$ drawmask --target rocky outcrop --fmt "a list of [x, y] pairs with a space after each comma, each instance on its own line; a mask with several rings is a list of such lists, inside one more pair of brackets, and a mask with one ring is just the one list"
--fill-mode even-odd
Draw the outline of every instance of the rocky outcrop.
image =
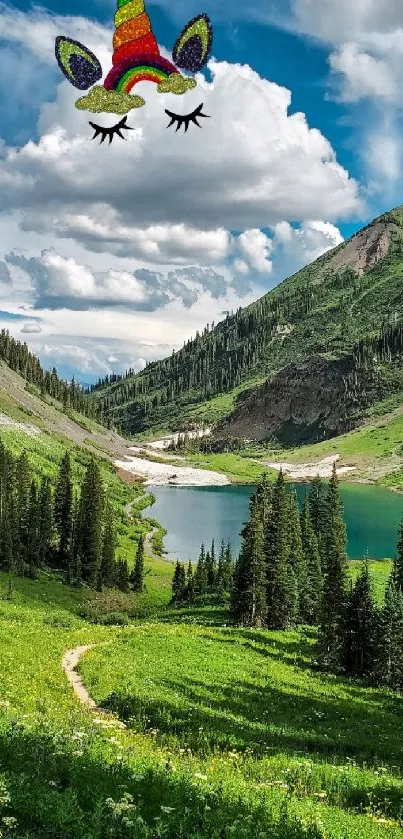
[[338, 360], [329, 360], [321, 356], [314, 356], [289, 365], [276, 375], [245, 397], [233, 413], [213, 431], [215, 439], [231, 438], [266, 439], [275, 439], [284, 444], [299, 444], [320, 441], [348, 431], [360, 424], [363, 406], [377, 398], [378, 382], [376, 372], [361, 371], [357, 369], [353, 358], [345, 358]]
[[349, 268], [360, 275], [372, 268], [388, 253], [392, 234], [399, 233], [399, 228], [395, 223], [381, 218], [362, 230], [351, 238], [342, 246], [336, 250], [326, 266], [326, 270], [339, 272]]

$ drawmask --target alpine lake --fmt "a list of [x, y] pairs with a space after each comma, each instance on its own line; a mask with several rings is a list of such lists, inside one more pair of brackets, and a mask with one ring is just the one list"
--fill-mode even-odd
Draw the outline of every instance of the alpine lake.
[[[197, 561], [202, 541], [208, 549], [214, 537], [217, 552], [222, 539], [225, 543], [230, 542], [234, 553], [238, 555], [241, 543], [240, 531], [249, 514], [249, 498], [256, 488], [252, 485], [233, 485], [226, 486], [192, 487], [158, 486], [149, 488], [157, 500], [149, 512], [168, 530], [163, 542], [168, 559], [185, 561]], [[340, 482], [340, 488], [347, 530], [347, 551], [350, 559], [362, 559], [367, 552], [370, 559], [394, 558], [396, 548], [398, 528], [403, 515], [403, 495], [383, 488], [367, 484]], [[296, 482], [295, 486], [300, 507], [310, 484]]]

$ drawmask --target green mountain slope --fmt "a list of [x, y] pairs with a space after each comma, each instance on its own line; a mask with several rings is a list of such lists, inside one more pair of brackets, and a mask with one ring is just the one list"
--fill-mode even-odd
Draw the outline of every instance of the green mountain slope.
[[[328, 380], [334, 379], [339, 406], [338, 415], [326, 423], [302, 415], [297, 419], [303, 430], [301, 440], [321, 439], [352, 427], [358, 422], [362, 408], [402, 388], [399, 365], [395, 363], [400, 351], [397, 345], [378, 355], [384, 369], [375, 364], [367, 338], [376, 338], [386, 323], [398, 324], [403, 315], [403, 208], [399, 207], [377, 219], [350, 239], [309, 265], [249, 306], [215, 326], [208, 327], [169, 358], [150, 364], [136, 376], [131, 370], [126, 376], [100, 382], [93, 391], [101, 419], [112, 419], [126, 434], [138, 433], [154, 427], [178, 426], [202, 418], [208, 423], [227, 418], [238, 406], [243, 407], [247, 398], [259, 395], [258, 387], [275, 376], [283, 384], [300, 378], [298, 368], [285, 373], [289, 365], [303, 363], [306, 381], [320, 393], [325, 385], [326, 400], [333, 401], [333, 389]], [[263, 420], [256, 428], [256, 436], [262, 438], [279, 432], [280, 439], [299, 438], [292, 428], [294, 424], [283, 410], [267, 427]], [[234, 427], [229, 423], [224, 429], [225, 434], [244, 433], [243, 423], [239, 424], [235, 413]], [[341, 361], [338, 372], [334, 366], [328, 376], [325, 361]], [[257, 410], [259, 401], [248, 406], [251, 413]], [[349, 397], [344, 405], [343, 392]], [[311, 370], [309, 360], [316, 359]], [[382, 333], [381, 345], [386, 347]], [[345, 425], [341, 419], [347, 414]]]

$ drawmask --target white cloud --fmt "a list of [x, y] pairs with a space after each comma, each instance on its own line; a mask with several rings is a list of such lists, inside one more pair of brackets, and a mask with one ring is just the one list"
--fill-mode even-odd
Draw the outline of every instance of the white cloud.
[[341, 87], [339, 96], [342, 101], [349, 102], [355, 102], [364, 98], [379, 98], [392, 101], [396, 99], [398, 92], [397, 80], [394, 76], [392, 67], [388, 65], [386, 59], [379, 59], [366, 52], [362, 52], [356, 43], [348, 43], [341, 46], [339, 50], [330, 55], [329, 61], [332, 72], [342, 75]]
[[[146, 100], [145, 108], [129, 118], [134, 129], [124, 144], [118, 137], [111, 147], [92, 142], [87, 116], [73, 107], [77, 92], [64, 80], [58, 87], [56, 101], [42, 106], [39, 122], [41, 137], [39, 143], [30, 142], [18, 150], [6, 149], [0, 164], [0, 184], [3, 206], [10, 211], [23, 209], [25, 230], [52, 231], [58, 236], [67, 236], [94, 249], [108, 248], [117, 255], [140, 256], [160, 264], [165, 260], [183, 264], [186, 259], [222, 259], [229, 245], [228, 230], [260, 229], [283, 218], [325, 217], [332, 219], [361, 211], [357, 185], [337, 162], [331, 145], [316, 128], [310, 128], [303, 113], [289, 114], [291, 92], [258, 76], [250, 67], [211, 60], [212, 83], [198, 78], [198, 87], [181, 98], [157, 93], [155, 85], [141, 83], [139, 90]], [[111, 31], [81, 19], [48, 18], [43, 12], [18, 13], [18, 27], [14, 21], [10, 38], [25, 38], [27, 45], [38, 54], [43, 43], [52, 43], [56, 29], [80, 39], [98, 54], [110, 43]], [[187, 134], [166, 129], [165, 106], [185, 113], [202, 102], [210, 119], [204, 121], [202, 130], [192, 126]], [[100, 115], [100, 124], [112, 125], [113, 115]], [[6, 12], [3, 32], [9, 31], [10, 17]], [[50, 47], [46, 47], [43, 60], [50, 61]]]
[[21, 329], [21, 333], [28, 334], [38, 334], [42, 332], [42, 329], [39, 323], [32, 322], [28, 322], [24, 324], [24, 325]]
[[[78, 94], [61, 76], [53, 101], [43, 103], [38, 120], [39, 142], [23, 143], [21, 148], [2, 147], [0, 157], [0, 189], [4, 214], [0, 221], [0, 241], [11, 242], [7, 248], [27, 248], [8, 258], [14, 283], [6, 291], [14, 308], [27, 303], [41, 319], [42, 334], [27, 333], [27, 341], [51, 364], [104, 374], [165, 356], [208, 322], [220, 320], [223, 309], [233, 310], [252, 301], [266, 290], [268, 275], [282, 279], [294, 259], [305, 261], [336, 238], [331, 222], [364, 211], [357, 184], [338, 163], [333, 148], [319, 130], [310, 127], [303, 113], [290, 114], [291, 92], [258, 76], [250, 67], [211, 60], [211, 82], [198, 78], [198, 87], [183, 98], [158, 94], [154, 85], [140, 85], [147, 105], [128, 120], [134, 129], [125, 143], [117, 138], [111, 147], [92, 140], [87, 116], [73, 107]], [[110, 30], [83, 18], [52, 16], [39, 9], [26, 13], [0, 6], [0, 35], [20, 51], [21, 69], [32, 64], [32, 56], [49, 72], [58, 72], [54, 57], [54, 37], [63, 33], [81, 41], [97, 54], [106, 72], [111, 62], [112, 18]], [[191, 126], [187, 134], [166, 128], [165, 107], [185, 114], [203, 101], [208, 118], [201, 129]], [[9, 238], [12, 218], [20, 221], [22, 234]], [[114, 122], [114, 116], [102, 114], [95, 120], [106, 127]], [[261, 231], [278, 225], [274, 242]], [[300, 227], [287, 229], [285, 218], [302, 222]], [[96, 317], [88, 317], [88, 309], [96, 310]], [[305, 222], [320, 217], [327, 222]], [[28, 50], [31, 60], [25, 65]]]
[[403, 26], [403, 12], [400, 0], [357, 0], [340, 0], [336, 3], [332, 0], [293, 0], [293, 10], [294, 24], [298, 30], [314, 37], [334, 44], [346, 41], [360, 40], [366, 33], [381, 32], [388, 32]]
[[270, 255], [272, 251], [272, 241], [259, 229], [245, 230], [238, 238], [238, 244], [243, 256], [247, 258], [251, 267], [260, 273], [270, 273], [272, 270], [272, 263], [270, 259]]
[[275, 258], [274, 263], [276, 270], [276, 278], [282, 279], [293, 274], [302, 267], [314, 261], [327, 251], [343, 242], [343, 237], [337, 227], [330, 223], [318, 220], [306, 220], [298, 227], [294, 227], [285, 221], [281, 222], [274, 227], [274, 248]]

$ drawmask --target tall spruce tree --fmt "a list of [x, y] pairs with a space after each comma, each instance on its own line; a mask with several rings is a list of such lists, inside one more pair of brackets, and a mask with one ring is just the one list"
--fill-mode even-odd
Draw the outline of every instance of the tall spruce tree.
[[334, 464], [332, 476], [329, 483], [326, 501], [326, 514], [327, 528], [325, 542], [326, 551], [325, 570], [320, 625], [318, 641], [318, 651], [321, 662], [327, 666], [337, 666], [340, 661], [341, 652], [343, 641], [343, 626], [348, 590], [348, 568], [346, 550], [346, 529], [343, 517], [343, 510], [339, 492], [337, 473]]
[[289, 507], [285, 479], [281, 470], [273, 488], [271, 511], [265, 530], [265, 546], [267, 577], [267, 618], [268, 626], [273, 629], [284, 629], [291, 625], [295, 618], [295, 579], [289, 562], [290, 544]]
[[243, 540], [239, 557], [235, 570], [234, 583], [231, 600], [231, 615], [233, 619], [244, 625], [255, 626], [261, 626], [265, 623], [267, 611], [266, 592], [267, 583], [263, 525], [261, 513], [256, 495], [252, 495], [250, 506], [250, 517], [243, 529]]
[[356, 676], [369, 676], [374, 667], [376, 620], [376, 613], [371, 583], [368, 558], [365, 558], [360, 573], [349, 595], [343, 627], [343, 642], [341, 654], [341, 663], [346, 673]]
[[319, 553], [321, 559], [322, 573], [325, 569], [326, 555], [326, 547], [325, 540], [327, 525], [327, 517], [325, 489], [322, 481], [318, 474], [310, 483], [310, 488], [308, 494], [308, 500], [312, 527], [317, 540]]
[[184, 566], [177, 560], [176, 564], [172, 584], [172, 602], [177, 605], [183, 602], [186, 596], [186, 574]]
[[144, 540], [142, 535], [140, 535], [135, 557], [134, 565], [131, 576], [131, 582], [133, 590], [139, 593], [143, 591], [144, 587]]
[[288, 562], [290, 571], [290, 586], [293, 586], [293, 590], [291, 602], [290, 621], [298, 621], [303, 622], [304, 618], [304, 609], [308, 593], [308, 574], [305, 554], [303, 549], [299, 508], [295, 489], [291, 489], [288, 500], [289, 506], [289, 511], [290, 549]]
[[202, 596], [206, 593], [207, 589], [207, 576], [206, 557], [204, 544], [202, 543], [195, 575], [195, 591], [197, 596]]
[[387, 587], [384, 605], [379, 615], [376, 640], [375, 662], [373, 671], [376, 681], [396, 690], [403, 691], [403, 595], [401, 589], [396, 585], [392, 574]]
[[116, 566], [116, 584], [119, 589], [124, 592], [129, 592], [129, 585], [130, 577], [129, 572], [128, 565], [126, 560], [121, 558], [117, 561]]
[[50, 561], [52, 548], [54, 519], [53, 516], [53, 502], [51, 484], [49, 478], [43, 477], [41, 481], [38, 497], [38, 564], [41, 568]]
[[109, 503], [106, 507], [105, 518], [105, 524], [103, 532], [102, 545], [102, 551], [100, 569], [100, 584], [110, 588], [115, 585], [116, 569], [115, 555], [116, 547], [116, 535], [114, 525], [113, 511]]
[[211, 546], [211, 550], [206, 555], [206, 563], [207, 585], [208, 590], [214, 589], [216, 583], [217, 571], [217, 566], [215, 554], [215, 543], [213, 538]]
[[17, 493], [16, 497], [18, 522], [18, 532], [16, 535], [16, 546], [15, 553], [17, 557], [17, 570], [22, 574], [27, 563], [28, 530], [29, 508], [29, 502], [31, 483], [31, 469], [26, 451], [24, 449], [17, 461], [16, 470], [16, 487]]
[[91, 460], [87, 468], [81, 490], [79, 514], [77, 526], [78, 530], [77, 538], [78, 548], [78, 554], [81, 564], [82, 579], [90, 585], [95, 587], [98, 582], [102, 548], [102, 529], [104, 509], [104, 495], [102, 481], [99, 468], [95, 460]]
[[12, 510], [15, 506], [14, 502], [15, 498], [15, 489], [14, 472], [12, 458], [0, 439], [0, 569], [10, 571], [13, 565], [13, 527]]
[[393, 577], [396, 587], [399, 588], [403, 593], [403, 517], [399, 525], [397, 548], [397, 553], [395, 557], [393, 568]]
[[26, 559], [30, 570], [29, 572], [31, 577], [35, 577], [35, 573], [34, 569], [38, 567], [38, 523], [39, 513], [38, 496], [36, 484], [33, 479], [31, 483], [29, 502], [27, 525], [27, 534]]
[[303, 503], [301, 513], [301, 537], [307, 572], [307, 583], [306, 587], [300, 590], [300, 617], [303, 622], [312, 625], [317, 625], [320, 618], [320, 610], [322, 601], [323, 585], [323, 578], [319, 550], [316, 535], [312, 526], [310, 512], [310, 504], [307, 496]]
[[56, 483], [54, 501], [54, 519], [59, 541], [59, 564], [61, 568], [66, 568], [68, 564], [72, 534], [73, 516], [73, 489], [71, 469], [71, 462], [69, 453], [66, 451], [59, 468], [58, 477]]
[[193, 570], [192, 564], [190, 560], [189, 561], [188, 566], [186, 574], [186, 598], [187, 602], [191, 604], [194, 603], [195, 595], [195, 586]]
[[270, 515], [272, 501], [273, 487], [267, 472], [264, 472], [257, 486], [256, 493], [256, 498], [262, 519], [263, 527], [265, 527]]

